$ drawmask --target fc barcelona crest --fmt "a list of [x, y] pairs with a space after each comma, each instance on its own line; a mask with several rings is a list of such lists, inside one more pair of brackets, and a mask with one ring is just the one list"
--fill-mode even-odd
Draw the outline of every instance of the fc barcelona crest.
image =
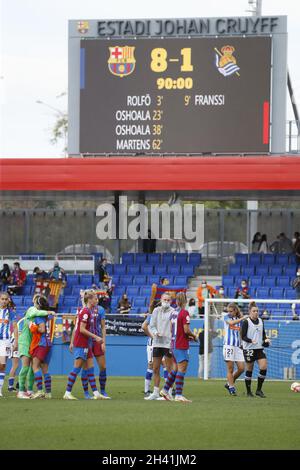
[[89, 22], [85, 20], [86, 21], [78, 21], [77, 24], [77, 28], [78, 32], [82, 34], [86, 34], [89, 30]]
[[128, 76], [134, 71], [136, 62], [134, 54], [135, 47], [127, 46], [116, 46], [114, 47], [109, 47], [110, 52], [110, 56], [108, 60], [108, 67], [110, 72], [114, 75], [121, 77]]

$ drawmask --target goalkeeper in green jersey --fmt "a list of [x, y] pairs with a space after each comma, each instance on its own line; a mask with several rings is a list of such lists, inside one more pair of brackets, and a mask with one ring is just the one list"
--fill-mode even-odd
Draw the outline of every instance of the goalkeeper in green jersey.
[[[32, 338], [32, 334], [29, 328], [29, 324], [35, 317], [48, 316], [50, 312], [48, 310], [48, 302], [46, 297], [36, 294], [33, 298], [33, 306], [28, 309], [23, 320], [23, 326], [22, 331], [19, 335], [19, 340], [18, 344], [19, 348], [19, 355], [22, 361], [22, 367], [19, 373], [19, 391], [16, 398], [27, 399], [33, 394], [34, 374], [31, 365], [32, 359], [29, 350]], [[25, 392], [25, 388], [26, 378], [27, 380], [27, 392]]]

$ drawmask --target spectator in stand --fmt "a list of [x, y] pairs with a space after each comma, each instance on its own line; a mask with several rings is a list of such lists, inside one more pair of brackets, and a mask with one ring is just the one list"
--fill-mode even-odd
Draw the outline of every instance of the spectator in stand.
[[296, 298], [299, 299], [300, 299], [300, 265], [299, 265], [297, 270], [297, 274], [295, 279], [294, 279], [292, 283], [292, 287], [295, 289], [296, 293]]
[[9, 282], [9, 279], [11, 275], [10, 269], [8, 264], [3, 264], [3, 267], [1, 271], [0, 272], [0, 290], [2, 291], [5, 289]]
[[121, 300], [119, 301], [117, 309], [120, 314], [127, 314], [130, 312], [131, 306], [131, 305], [128, 299], [127, 294], [124, 293], [122, 296]]
[[[249, 299], [250, 297], [248, 290], [248, 283], [246, 279], [243, 279], [240, 286], [237, 289], [235, 294], [235, 298], [238, 299]], [[248, 304], [246, 303], [238, 303], [238, 306], [242, 312], [246, 312], [248, 308]]]
[[48, 279], [49, 277], [48, 273], [46, 271], [42, 270], [38, 267], [35, 267], [33, 271], [33, 278], [35, 282], [38, 279]]
[[191, 298], [189, 301], [187, 309], [188, 313], [189, 311], [189, 316], [192, 318], [196, 318], [198, 315], [198, 309], [196, 305], [196, 302], [194, 298]]
[[288, 254], [293, 252], [294, 251], [292, 242], [283, 232], [279, 234], [279, 252], [282, 254]]
[[263, 320], [267, 320], [270, 319], [270, 315], [267, 309], [264, 309], [263, 313], [262, 313], [261, 317]]
[[219, 293], [217, 291], [213, 286], [207, 284], [206, 280], [202, 280], [202, 284], [198, 287], [197, 292], [198, 303], [199, 315], [204, 315], [204, 302], [206, 298], [212, 298]]
[[296, 263], [299, 267], [300, 263], [300, 240], [298, 240], [295, 244], [294, 249], [295, 253], [295, 257]]
[[292, 242], [295, 250], [295, 248], [298, 241], [299, 243], [300, 239], [300, 233], [298, 232], [294, 232], [294, 236], [292, 240]]
[[280, 239], [279, 235], [275, 238], [277, 239], [273, 242], [272, 243], [269, 248], [270, 252], [275, 254], [280, 252]]
[[110, 284], [112, 279], [109, 275], [106, 268], [108, 262], [106, 258], [104, 258], [100, 261], [99, 270], [99, 284], [101, 288], [110, 287], [112, 287], [108, 284]]
[[22, 288], [25, 283], [26, 279], [26, 271], [21, 269], [20, 264], [19, 262], [15, 262], [13, 266], [13, 270], [9, 279], [9, 283], [7, 291], [10, 295], [20, 295], [22, 291]]
[[162, 278], [160, 278], [160, 284], [163, 285], [169, 285], [170, 283], [169, 279], [164, 277]]
[[260, 232], [256, 232], [253, 238], [252, 243], [252, 251], [253, 253], [258, 252], [259, 246], [261, 239], [261, 234]]
[[263, 234], [261, 238], [261, 240], [258, 248], [258, 252], [261, 253], [268, 253], [269, 249], [267, 241], [267, 235], [265, 234]]
[[66, 275], [64, 269], [59, 266], [59, 262], [55, 260], [53, 268], [48, 272], [48, 278], [58, 280], [66, 281]]

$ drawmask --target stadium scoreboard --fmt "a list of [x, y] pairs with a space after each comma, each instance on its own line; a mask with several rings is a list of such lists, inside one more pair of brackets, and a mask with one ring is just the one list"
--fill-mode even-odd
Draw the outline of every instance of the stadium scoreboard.
[[77, 47], [78, 60], [77, 99], [78, 104], [76, 145], [79, 154], [133, 154], [137, 155], [170, 154], [203, 154], [270, 153], [271, 133], [273, 43], [271, 34], [249, 35], [242, 34], [213, 36], [189, 35], [180, 37], [146, 36], [105, 36], [103, 22], [98, 22], [97, 29], [98, 36], [84, 37], [86, 22], [76, 22], [82, 28]]

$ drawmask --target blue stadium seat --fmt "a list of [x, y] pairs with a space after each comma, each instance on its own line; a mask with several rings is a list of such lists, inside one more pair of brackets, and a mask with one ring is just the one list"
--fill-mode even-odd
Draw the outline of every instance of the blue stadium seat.
[[167, 274], [167, 265], [157, 265], [155, 266], [154, 267], [154, 273], [161, 276], [166, 276]]
[[194, 276], [194, 267], [191, 265], [184, 265], [182, 266], [181, 267], [181, 274], [190, 277]]
[[235, 276], [240, 275], [241, 273], [241, 267], [238, 265], [231, 264], [229, 267], [229, 272], [228, 274]]
[[290, 266], [285, 266], [284, 270], [284, 274], [287, 276], [294, 277], [292, 278], [296, 277], [296, 265], [288, 265]]
[[296, 258], [294, 253], [290, 254], [288, 256], [288, 264], [293, 265], [293, 264], [296, 265], [298, 261], [296, 261]]
[[71, 306], [69, 312], [72, 314], [77, 314], [77, 309], [78, 307], [73, 306], [72, 308]]
[[270, 267], [270, 274], [274, 276], [281, 276], [282, 274], [282, 266], [280, 265], [275, 265]]
[[239, 275], [240, 276], [235, 276], [234, 285], [235, 287], [239, 287], [240, 286], [242, 281], [245, 280], [248, 282], [249, 282], [249, 280], [247, 276], [243, 276]]
[[147, 301], [146, 297], [135, 297], [133, 300], [133, 305], [136, 307], [144, 307], [146, 305], [146, 301]]
[[135, 258], [135, 263], [138, 264], [143, 264], [147, 263], [147, 254], [143, 253], [136, 253]]
[[80, 281], [79, 280], [79, 276], [76, 274], [69, 274], [67, 280], [67, 284], [68, 286], [79, 285]]
[[69, 307], [76, 306], [78, 303], [78, 297], [74, 296], [65, 296], [63, 299], [63, 305], [66, 306], [71, 306]]
[[[12, 299], [14, 303], [16, 306], [16, 307], [24, 305], [23, 304], [23, 296], [12, 296]], [[31, 297], [30, 297], [31, 299], [33, 298]]]
[[265, 265], [259, 265], [261, 266], [256, 266], [256, 275], [265, 276], [267, 276], [269, 272], [269, 266]]
[[[118, 275], [113, 275], [112, 280], [113, 284], [117, 285], [118, 284], [120, 280], [120, 276]], [[97, 280], [93, 282], [97, 283], [96, 284], [99, 282], [97, 278]]]
[[257, 295], [257, 290], [256, 288], [252, 286], [251, 288], [251, 285], [248, 289], [248, 293], [250, 297], [251, 298], [255, 298]]
[[132, 285], [134, 282], [134, 276], [130, 275], [124, 275], [120, 277], [120, 283], [118, 284], [123, 285]]
[[114, 264], [109, 263], [109, 264], [106, 265], [106, 270], [109, 275], [113, 275], [114, 273]]
[[161, 262], [161, 254], [159, 253], [149, 253], [148, 256], [148, 263], [151, 264], [160, 264]]
[[173, 264], [174, 262], [174, 254], [172, 253], [163, 253], [162, 256], [162, 264]]
[[139, 286], [128, 286], [126, 290], [126, 292], [128, 296], [128, 297], [133, 298], [131, 297], [139, 296], [140, 288]]
[[122, 264], [134, 264], [134, 254], [132, 253], [123, 253], [122, 258]]
[[140, 312], [140, 307], [132, 306], [130, 310], [130, 314], [139, 314]]
[[187, 285], [187, 277], [185, 276], [175, 276], [174, 279], [174, 285], [179, 286], [186, 287]]
[[240, 253], [236, 253], [235, 256], [235, 263], [239, 265], [244, 265], [248, 264], [248, 254]]
[[85, 274], [81, 274], [80, 277], [80, 284], [92, 286], [93, 282], [93, 276], [91, 275]]
[[252, 253], [250, 254], [249, 255], [249, 265], [257, 265], [261, 263], [261, 254], [259, 253]]
[[34, 287], [31, 285], [24, 285], [22, 290], [22, 294], [25, 295], [32, 295], [34, 290]]
[[275, 263], [278, 264], [285, 265], [289, 264], [289, 255], [287, 254], [276, 254], [275, 259]]
[[31, 296], [24, 296], [23, 299], [23, 305], [29, 307], [27, 306], [32, 306], [33, 304], [33, 296], [29, 295]]
[[150, 275], [154, 274], [153, 273], [153, 265], [141, 265], [141, 274]]
[[174, 264], [176, 265], [169, 265], [167, 266], [167, 270], [168, 274], [170, 274], [174, 276], [179, 276], [181, 271], [181, 267], [182, 266]]
[[285, 316], [285, 310], [283, 309], [273, 309], [272, 308], [271, 313], [272, 318], [277, 317], [281, 317]]
[[72, 295], [72, 292], [73, 286], [66, 286], [63, 290], [63, 295]]
[[137, 285], [142, 286], [146, 284], [147, 283], [146, 281], [147, 277], [144, 275], [138, 275], [136, 276], [135, 276], [134, 280], [134, 284]]
[[27, 274], [25, 284], [28, 285], [32, 285], [34, 284], [33, 277], [35, 275], [31, 274]]
[[[152, 288], [151, 286], [142, 286], [140, 289], [140, 294], [141, 296], [145, 296], [149, 297], [151, 296]], [[137, 293], [136, 295], [138, 295]]]
[[186, 253], [177, 253], [175, 257], [175, 263], [178, 264], [186, 264], [188, 259], [188, 254]]
[[280, 287], [291, 287], [290, 277], [288, 276], [282, 276], [277, 278], [277, 286]]
[[231, 299], [235, 298], [236, 289], [231, 287], [227, 288], [226, 289], [226, 296], [229, 298], [233, 298]]
[[115, 264], [114, 267], [114, 274], [120, 275], [124, 275], [126, 274], [126, 270], [127, 266], [125, 265], [119, 264]]
[[222, 282], [224, 287], [232, 287], [234, 284], [234, 280], [235, 280], [234, 276], [230, 275], [223, 275]]
[[247, 277], [254, 276], [255, 274], [255, 267], [254, 265], [250, 266], [249, 264], [248, 266], [244, 265], [246, 266], [241, 266], [241, 274]]
[[73, 286], [69, 289], [71, 289], [71, 292], [66, 292], [66, 287], [64, 290], [64, 295], [66, 296], [68, 295], [79, 296], [80, 292], [80, 291], [82, 288], [82, 286], [75, 285], [77, 286]]
[[290, 287], [285, 289], [285, 298], [288, 299], [296, 299], [296, 293], [295, 289], [294, 289]]
[[149, 285], [155, 284], [159, 284], [160, 278], [160, 276], [158, 275], [149, 275], [151, 276], [147, 276], [147, 282], [143, 283], [146, 284], [151, 284]]
[[262, 255], [261, 264], [271, 266], [269, 265], [273, 265], [275, 262], [275, 255], [273, 254], [267, 253], [269, 254], [264, 254]]
[[271, 289], [271, 297], [275, 299], [282, 299], [284, 294], [284, 289], [282, 288], [276, 287]]
[[127, 274], [134, 275], [140, 274], [140, 270], [142, 266], [140, 265], [127, 265]]
[[265, 298], [269, 298], [269, 288], [267, 287], [258, 287], [256, 290], [256, 297], [259, 298], [263, 299]]
[[113, 292], [114, 296], [120, 297], [124, 294], [126, 289], [125, 285], [120, 285], [115, 287]]
[[202, 259], [202, 255], [198, 253], [190, 253], [189, 258], [189, 264], [191, 264], [195, 266], [200, 266]]
[[249, 283], [250, 287], [255, 287], [255, 288], [259, 287], [263, 287], [263, 277], [261, 276], [254, 276], [249, 279]]
[[268, 276], [264, 277], [264, 286], [267, 287], [276, 287], [276, 278], [277, 280], [276, 276]]

